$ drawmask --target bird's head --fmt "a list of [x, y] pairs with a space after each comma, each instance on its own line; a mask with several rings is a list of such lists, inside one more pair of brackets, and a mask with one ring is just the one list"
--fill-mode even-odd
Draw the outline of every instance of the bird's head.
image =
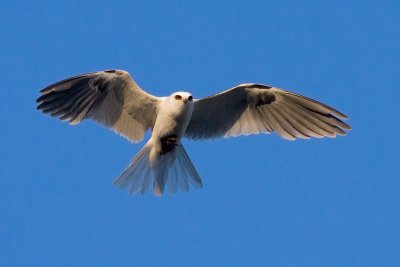
[[179, 114], [185, 113], [186, 114], [191, 114], [192, 111], [194, 106], [193, 98], [191, 94], [192, 93], [184, 92], [175, 92], [170, 95], [167, 99], [166, 104], [167, 102], [170, 110], [170, 111]]
[[186, 104], [191, 103], [193, 102], [193, 98], [191, 94], [187, 92], [176, 92], [170, 95], [171, 100], [178, 104]]

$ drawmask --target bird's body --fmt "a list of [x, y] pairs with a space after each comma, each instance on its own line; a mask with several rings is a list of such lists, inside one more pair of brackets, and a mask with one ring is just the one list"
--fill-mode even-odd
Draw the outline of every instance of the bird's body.
[[189, 191], [189, 183], [195, 187], [202, 187], [202, 182], [181, 142], [181, 138], [201, 139], [276, 132], [285, 139], [333, 137], [344, 134], [351, 127], [338, 118], [347, 119], [345, 115], [326, 105], [306, 97], [273, 87], [257, 84], [242, 84], [210, 97], [194, 100], [191, 94], [186, 92], [176, 92], [166, 97], [155, 97], [143, 91], [132, 79], [128, 72], [120, 70], [110, 70], [79, 75], [51, 85], [41, 91], [42, 96], [38, 98], [38, 109], [76, 125], [87, 117], [97, 121], [135, 142], [142, 140], [146, 131], [150, 129], [152, 134], [150, 139], [114, 183], [123, 189], [129, 187], [131, 193], [145, 193], [151, 186], [156, 195], [162, 195], [166, 186], [172, 194], [178, 190]]
[[[158, 107], [157, 116], [150, 140], [146, 144], [150, 149], [148, 153], [148, 157], [150, 169], [155, 170], [155, 194], [160, 195], [163, 193], [165, 184], [168, 178], [166, 178], [164, 173], [172, 166], [177, 158], [177, 153], [182, 149], [181, 140], [185, 132], [193, 110], [193, 102], [191, 94], [184, 92], [177, 92], [167, 97], [161, 98]], [[195, 178], [199, 181], [197, 183], [201, 186], [201, 181], [194, 167], [190, 167], [196, 172]], [[132, 165], [131, 169], [135, 170], [138, 166]], [[171, 190], [173, 193], [174, 189]]]
[[162, 142], [162, 140], [166, 139], [175, 138], [178, 142], [184, 136], [185, 132], [190, 120], [193, 110], [193, 100], [191, 94], [186, 92], [176, 92], [168, 97], [162, 98], [158, 108], [157, 116], [152, 133], [152, 138], [156, 142]]

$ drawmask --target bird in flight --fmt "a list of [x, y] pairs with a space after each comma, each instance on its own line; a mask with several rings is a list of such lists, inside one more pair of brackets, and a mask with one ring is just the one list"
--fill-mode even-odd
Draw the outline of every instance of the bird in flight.
[[343, 121], [347, 116], [333, 108], [312, 99], [278, 88], [260, 84], [241, 84], [223, 92], [201, 99], [194, 99], [190, 92], [177, 92], [165, 97], [156, 97], [142, 90], [135, 82], [126, 70], [107, 70], [75, 76], [53, 84], [40, 91], [41, 95], [37, 100], [37, 109], [75, 125], [88, 118], [92, 119], [113, 130], [133, 142], [138, 142], [142, 140], [146, 131], [151, 129], [151, 138], [133, 159], [129, 165], [113, 183], [122, 189], [129, 188], [130, 194], [145, 193], [150, 189], [157, 195], [162, 195], [166, 187], [170, 193], [189, 190], [190, 185], [196, 188], [202, 187], [202, 181], [181, 142], [182, 137], [195, 140], [275, 132], [285, 139], [292, 140], [299, 138], [308, 139], [312, 137], [320, 138], [346, 134], [351, 127]]

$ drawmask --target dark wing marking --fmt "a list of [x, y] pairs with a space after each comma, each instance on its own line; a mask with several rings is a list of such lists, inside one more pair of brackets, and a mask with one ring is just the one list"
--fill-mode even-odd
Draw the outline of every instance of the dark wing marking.
[[85, 74], [69, 78], [51, 85], [40, 91], [41, 95], [37, 100], [39, 110], [61, 119], [67, 121], [71, 124], [77, 124], [86, 118], [90, 118], [112, 129], [132, 141], [136, 142], [142, 140], [146, 130], [154, 126], [157, 113], [157, 108], [159, 100], [155, 97], [143, 91], [132, 79], [128, 72], [121, 70], [109, 70]]

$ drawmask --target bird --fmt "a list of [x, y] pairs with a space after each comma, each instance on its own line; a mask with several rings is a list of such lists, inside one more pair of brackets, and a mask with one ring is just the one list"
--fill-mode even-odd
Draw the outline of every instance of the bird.
[[181, 142], [183, 138], [195, 140], [213, 139], [223, 137], [235, 137], [240, 135], [267, 134], [274, 132], [283, 138], [289, 140], [329, 137], [333, 138], [339, 135], [344, 135], [352, 128], [343, 121], [349, 119], [346, 115], [327, 105], [307, 97], [275, 87], [254, 83], [244, 83], [222, 92], [200, 99], [194, 99], [191, 93], [180, 91], [164, 97], [158, 97], [142, 90], [126, 70], [104, 70], [79, 75], [52, 84], [41, 90], [36, 102], [38, 110], [74, 125], [81, 123], [84, 119], [91, 119], [111, 129], [134, 143], [142, 141], [146, 132], [151, 131], [151, 137], [126, 168], [112, 183], [122, 189], [128, 189], [130, 194], [143, 194], [152, 190], [156, 196], [162, 196], [167, 190], [172, 194], [178, 191], [187, 192], [191, 188], [201, 188], [204, 184]]

